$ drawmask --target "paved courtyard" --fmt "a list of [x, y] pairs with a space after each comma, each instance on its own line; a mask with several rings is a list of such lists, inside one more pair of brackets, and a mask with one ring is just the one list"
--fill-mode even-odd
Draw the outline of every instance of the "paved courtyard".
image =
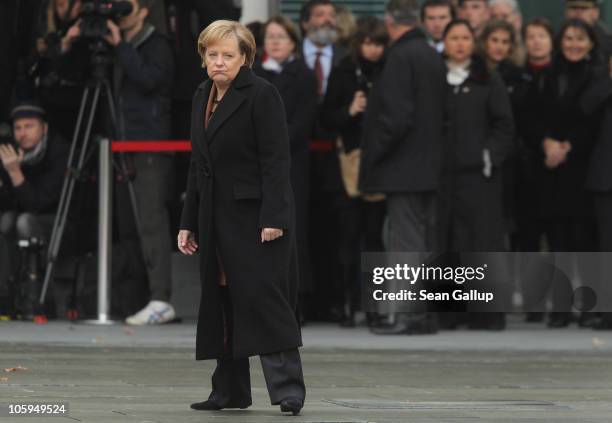
[[[14, 322], [0, 322], [0, 403], [68, 402], [70, 417], [42, 418], [34, 421], [69, 422], [339, 422], [612, 422], [612, 333], [575, 329], [552, 331], [540, 326], [527, 326], [515, 318], [508, 331], [500, 333], [457, 331], [417, 337], [383, 337], [371, 335], [365, 328], [343, 330], [331, 325], [309, 325], [303, 331], [305, 344], [302, 353], [307, 391], [306, 405], [300, 417], [282, 415], [278, 408], [270, 406], [258, 358], [251, 359], [254, 406], [246, 410], [206, 412], [190, 410], [189, 403], [205, 399], [209, 392], [213, 362], [194, 362], [194, 323], [185, 323], [161, 327], [127, 328], [121, 325], [102, 327], [56, 322], [43, 326]], [[33, 421], [24, 417], [0, 417], [1, 423]]]

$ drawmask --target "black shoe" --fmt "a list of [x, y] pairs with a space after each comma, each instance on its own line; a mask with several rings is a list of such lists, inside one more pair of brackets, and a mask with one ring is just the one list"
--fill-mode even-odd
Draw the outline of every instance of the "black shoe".
[[243, 404], [233, 404], [229, 403], [228, 405], [222, 406], [211, 400], [207, 400], [205, 401], [191, 404], [190, 407], [195, 410], [216, 410], [236, 408], [243, 409], [248, 408], [251, 404], [251, 402]]
[[612, 313], [607, 312], [601, 314], [601, 318], [599, 320], [593, 327], [593, 329], [598, 330], [612, 330]]
[[569, 326], [571, 319], [571, 315], [568, 313], [558, 312], [553, 314], [552, 312], [549, 320], [548, 325], [549, 328], [564, 328]]
[[544, 313], [542, 312], [527, 312], [525, 321], [528, 323], [536, 323], [543, 322], [544, 318]]
[[599, 324], [601, 320], [601, 319], [596, 313], [590, 312], [582, 312], [579, 319], [578, 323], [579, 327], [584, 328], [592, 328]]
[[397, 313], [397, 321], [393, 324], [381, 325], [370, 329], [372, 333], [380, 335], [415, 335], [432, 334], [437, 333], [438, 329], [437, 315], [430, 313], [423, 314], [409, 313]]
[[473, 312], [469, 313], [468, 320], [468, 329], [473, 330], [478, 330], [501, 331], [505, 330], [506, 326], [506, 322], [505, 313], [499, 312]]
[[355, 315], [349, 315], [347, 316], [346, 316], [340, 321], [339, 326], [345, 328], [354, 328], [356, 325]]
[[297, 397], [289, 397], [282, 400], [280, 404], [280, 408], [281, 412], [291, 412], [293, 416], [298, 415], [303, 406], [303, 400]]
[[370, 329], [378, 327], [385, 326], [386, 323], [388, 319], [388, 316], [379, 314], [378, 313], [368, 312], [366, 315], [367, 320], [367, 324]]

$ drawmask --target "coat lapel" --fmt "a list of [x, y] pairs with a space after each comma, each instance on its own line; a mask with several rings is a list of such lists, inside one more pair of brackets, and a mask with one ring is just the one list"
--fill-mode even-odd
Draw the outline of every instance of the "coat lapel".
[[195, 143], [203, 155], [208, 158], [209, 157], [207, 145], [206, 140], [205, 142], [206, 135], [204, 123], [205, 115], [205, 109], [207, 101], [212, 85], [212, 81], [208, 80], [198, 86], [198, 91], [196, 99], [194, 101], [194, 107], [192, 119], [194, 127], [193, 130], [194, 138], [191, 142], [195, 141]]
[[221, 126], [240, 106], [246, 99], [246, 95], [241, 90], [241, 88], [251, 84], [254, 76], [250, 68], [242, 67], [237, 76], [228, 90], [211, 118], [206, 131], [206, 136], [209, 143], [213, 143], [215, 134]]

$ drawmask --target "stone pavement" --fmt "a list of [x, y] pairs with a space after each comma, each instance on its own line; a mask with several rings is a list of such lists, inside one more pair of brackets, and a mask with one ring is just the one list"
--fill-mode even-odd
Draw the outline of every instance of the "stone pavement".
[[[538, 326], [527, 326], [515, 320], [508, 331], [499, 333], [465, 331], [445, 332], [432, 336], [407, 337], [382, 337], [369, 334], [365, 328], [340, 329], [332, 325], [309, 325], [303, 329], [305, 347], [301, 350], [307, 387], [307, 401], [301, 417], [282, 416], [277, 407], [270, 406], [258, 358], [251, 358], [253, 406], [246, 410], [198, 412], [189, 409], [189, 403], [205, 399], [209, 392], [213, 362], [194, 362], [194, 323], [186, 323], [161, 327], [127, 328], [121, 325], [102, 327], [56, 322], [43, 326], [14, 322], [0, 322], [0, 403], [69, 402], [70, 417], [48, 418], [0, 417], [0, 423], [36, 421], [53, 422], [246, 422], [407, 422], [612, 422], [612, 332], [596, 332], [574, 328], [554, 331]], [[18, 366], [28, 369], [7, 373], [1, 369]]]

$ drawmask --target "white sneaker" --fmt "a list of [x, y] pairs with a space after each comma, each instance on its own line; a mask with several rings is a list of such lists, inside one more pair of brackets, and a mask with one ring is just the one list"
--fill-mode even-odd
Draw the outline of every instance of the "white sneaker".
[[126, 319], [126, 323], [130, 325], [153, 325], [166, 323], [174, 319], [176, 315], [173, 307], [171, 304], [161, 301], [150, 301], [145, 308]]

